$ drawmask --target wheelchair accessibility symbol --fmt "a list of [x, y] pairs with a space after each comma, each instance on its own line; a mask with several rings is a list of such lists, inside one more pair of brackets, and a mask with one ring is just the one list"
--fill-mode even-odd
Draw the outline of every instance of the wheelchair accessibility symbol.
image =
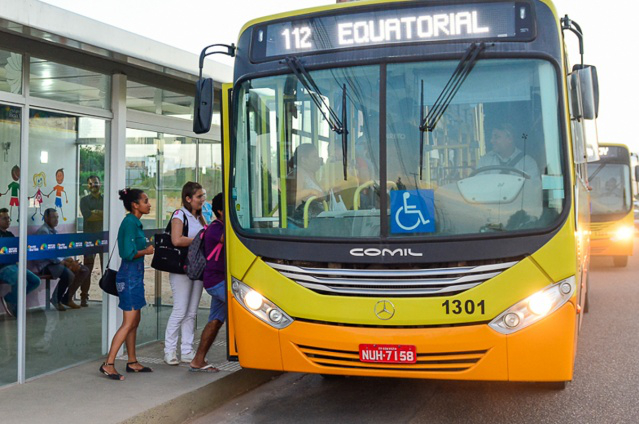
[[427, 233], [435, 231], [434, 196], [433, 190], [397, 190], [391, 192], [391, 233]]

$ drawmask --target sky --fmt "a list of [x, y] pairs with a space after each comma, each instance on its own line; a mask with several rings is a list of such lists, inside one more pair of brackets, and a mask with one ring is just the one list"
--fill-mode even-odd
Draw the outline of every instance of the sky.
[[[264, 16], [302, 8], [333, 4], [335, 0], [179, 0], [40, 0], [45, 2], [176, 47], [198, 54], [204, 46], [215, 43], [235, 43], [241, 28], [247, 21]], [[631, 99], [639, 99], [638, 78], [633, 77], [638, 67], [632, 62], [636, 23], [639, 10], [639, 3], [635, 0], [611, 0], [604, 2], [597, 0], [555, 0], [555, 5], [560, 15], [566, 14], [581, 25], [584, 35], [585, 62], [597, 66], [600, 88], [600, 109], [598, 128], [600, 142], [626, 143], [635, 151], [639, 151], [639, 137], [635, 136], [631, 124], [635, 119]], [[567, 38], [569, 49], [569, 55], [573, 63], [578, 62], [578, 50], [575, 37], [570, 34]]]

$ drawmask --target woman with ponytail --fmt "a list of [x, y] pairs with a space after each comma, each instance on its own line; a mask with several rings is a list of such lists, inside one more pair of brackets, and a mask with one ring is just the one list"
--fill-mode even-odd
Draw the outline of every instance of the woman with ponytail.
[[[193, 359], [195, 354], [193, 347], [195, 328], [195, 320], [203, 288], [203, 282], [199, 280], [190, 280], [187, 275], [170, 273], [169, 278], [173, 296], [173, 309], [168, 321], [165, 336], [165, 362], [170, 365], [177, 365], [181, 362], [190, 363]], [[182, 189], [182, 208], [175, 211], [171, 219], [171, 243], [177, 247], [187, 247], [192, 243], [193, 239], [205, 226], [202, 210], [203, 205], [206, 200], [205, 193], [201, 185], [195, 182], [187, 182]], [[178, 338], [181, 334], [181, 357], [178, 361], [177, 352]]]
[[106, 362], [101, 365], [99, 371], [111, 379], [118, 380], [125, 380], [116, 370], [114, 364], [117, 353], [125, 342], [128, 358], [126, 372], [152, 372], [152, 369], [139, 364], [136, 357], [136, 335], [141, 316], [141, 308], [146, 305], [144, 293], [144, 256], [153, 254], [155, 248], [151, 245], [147, 246], [142, 224], [140, 218], [144, 215], [149, 213], [151, 208], [148, 197], [142, 190], [127, 188], [119, 191], [119, 197], [128, 213], [121, 223], [118, 233], [117, 241], [119, 254], [122, 260], [116, 278], [116, 282], [119, 298], [119, 307], [123, 312], [123, 321], [113, 338]]

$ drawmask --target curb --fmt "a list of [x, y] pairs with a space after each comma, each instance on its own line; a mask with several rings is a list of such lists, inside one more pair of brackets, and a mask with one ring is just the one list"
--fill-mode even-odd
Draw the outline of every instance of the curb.
[[222, 378], [216, 380], [205, 386], [175, 398], [121, 422], [123, 424], [139, 424], [152, 422], [156, 424], [169, 424], [182, 423], [212, 411], [224, 403], [240, 395], [272, 380], [282, 374], [281, 372], [260, 370], [242, 369]]

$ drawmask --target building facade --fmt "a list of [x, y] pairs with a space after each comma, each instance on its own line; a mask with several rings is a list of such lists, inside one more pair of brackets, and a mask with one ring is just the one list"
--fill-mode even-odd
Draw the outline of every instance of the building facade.
[[[129, 186], [144, 189], [152, 202], [152, 212], [142, 220], [150, 242], [155, 232], [162, 231], [174, 210], [180, 206], [181, 186], [188, 181], [199, 181], [211, 197], [222, 189], [220, 107], [216, 104], [211, 132], [196, 136], [191, 130], [198, 56], [34, 0], [0, 0], [0, 211], [7, 208], [10, 220], [8, 231], [16, 237], [0, 237], [0, 327], [0, 386], [23, 381], [103, 356], [118, 325], [117, 299], [102, 293], [97, 284], [125, 213], [116, 191]], [[146, 266], [145, 281], [147, 307], [143, 310], [138, 342], [142, 344], [162, 339], [172, 302], [168, 277]], [[59, 281], [39, 266], [50, 258], [72, 258], [93, 269], [77, 290], [72, 302], [86, 307], [57, 309], [55, 302]], [[232, 79], [231, 68], [207, 59], [204, 73], [215, 80], [218, 102], [221, 83]], [[56, 235], [39, 235], [46, 209], [53, 209], [59, 217]], [[120, 261], [116, 252], [110, 266], [116, 270]]]

